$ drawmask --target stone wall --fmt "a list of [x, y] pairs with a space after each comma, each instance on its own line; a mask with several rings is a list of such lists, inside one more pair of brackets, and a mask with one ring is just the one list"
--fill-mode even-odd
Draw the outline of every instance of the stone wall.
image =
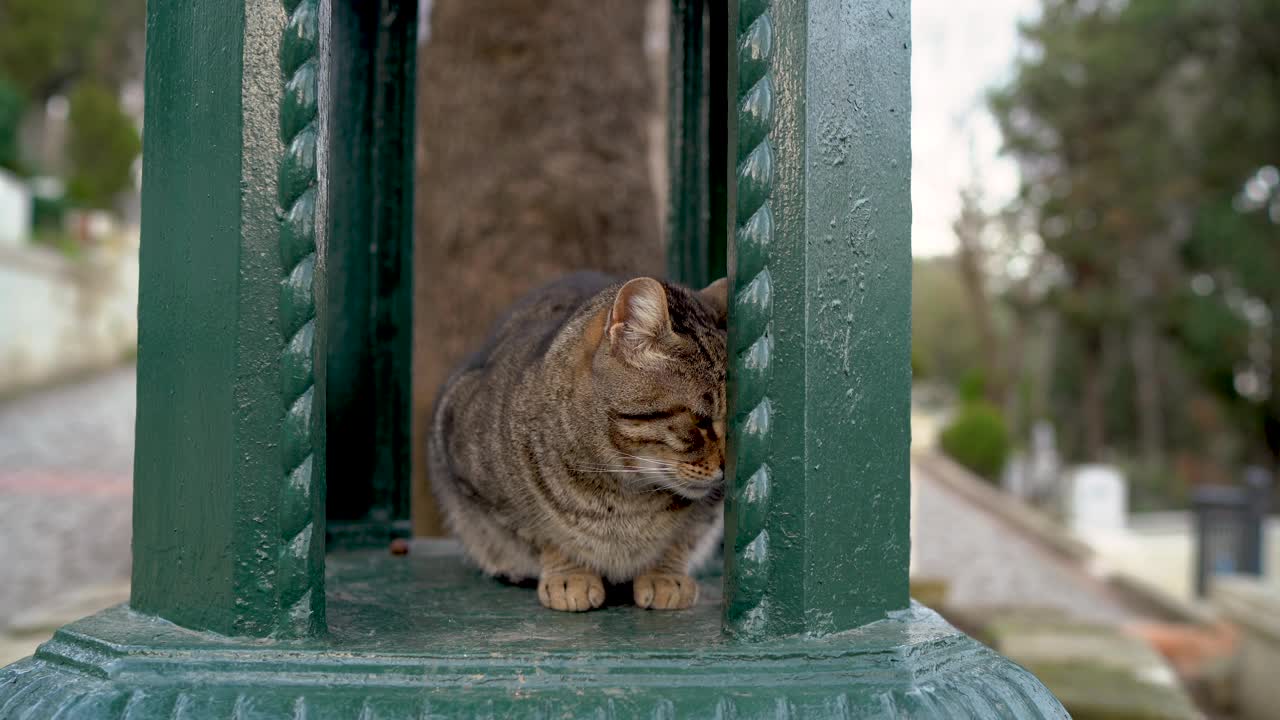
[[1212, 601], [1216, 608], [1241, 629], [1241, 651], [1234, 664], [1235, 698], [1239, 717], [1245, 720], [1263, 720], [1276, 717], [1280, 702], [1280, 685], [1276, 681], [1280, 676], [1280, 584], [1270, 583], [1251, 577], [1216, 578], [1211, 588]]
[[0, 397], [116, 363], [134, 353], [137, 341], [138, 245], [136, 231], [104, 240], [75, 259], [41, 246], [0, 247]]

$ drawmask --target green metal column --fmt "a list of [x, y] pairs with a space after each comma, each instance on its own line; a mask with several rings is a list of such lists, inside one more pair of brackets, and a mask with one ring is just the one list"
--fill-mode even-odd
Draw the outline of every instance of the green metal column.
[[709, 249], [709, 212], [706, 188], [708, 184], [708, 143], [707, 64], [705, 15], [707, 10], [705, 0], [671, 0], [668, 65], [668, 161], [670, 188], [668, 199], [667, 246], [668, 268], [672, 279], [692, 287], [705, 287], [712, 278], [708, 263]]
[[176, 0], [152, 0], [148, 5], [147, 90], [139, 320], [138, 410], [135, 470], [132, 608], [186, 626], [231, 635], [310, 635], [324, 628], [323, 547], [323, 404], [315, 373], [318, 221], [318, 99], [321, 53], [319, 0], [215, 0], [197, 4]]
[[414, 88], [417, 2], [409, 0], [332, 3], [327, 114], [329, 130], [326, 205], [330, 272], [327, 277], [330, 341], [327, 346], [328, 455], [327, 515], [331, 548], [386, 544], [390, 537], [409, 534], [411, 372], [412, 368]]
[[672, 0], [671, 8], [668, 103], [668, 158], [670, 185], [666, 234], [669, 277], [691, 287], [702, 287], [725, 275], [729, 227], [726, 205], [730, 171], [727, 158], [729, 125], [726, 75], [730, 64], [726, 47], [731, 33], [727, 20], [727, 3], [698, 0]]
[[910, 325], [910, 0], [741, 0], [736, 12], [736, 230], [731, 250], [730, 405], [732, 424], [726, 535], [725, 625], [732, 634], [751, 640], [795, 634], [825, 635], [861, 625], [908, 606]]

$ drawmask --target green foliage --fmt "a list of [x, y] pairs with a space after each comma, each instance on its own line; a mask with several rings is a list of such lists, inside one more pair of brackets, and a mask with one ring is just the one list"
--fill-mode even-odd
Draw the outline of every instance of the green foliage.
[[967, 406], [979, 403], [986, 397], [986, 378], [980, 369], [974, 368], [965, 373], [960, 382], [958, 390], [961, 404]]
[[994, 482], [1004, 467], [1010, 448], [1009, 437], [1005, 422], [999, 410], [984, 402], [964, 404], [955, 417], [942, 432], [940, 438], [941, 447], [946, 454], [975, 473]]
[[17, 88], [0, 75], [0, 167], [18, 172], [18, 135], [25, 102]]
[[[1151, 437], [1152, 427], [1164, 435], [1165, 455], [1174, 450], [1233, 464], [1259, 455], [1280, 459], [1280, 355], [1280, 188], [1258, 189], [1257, 177], [1275, 178], [1280, 153], [1280, 3], [1271, 0], [1130, 0], [1124, 3], [1083, 3], [1072, 0], [1041, 0], [1041, 12], [1021, 29], [1025, 45], [1010, 81], [992, 93], [990, 104], [1010, 153], [1022, 167], [1023, 187], [1010, 212], [1027, 219], [1060, 277], [1041, 307], [1055, 317], [1052, 415], [1060, 419], [1065, 447], [1076, 456], [1110, 450], [1124, 455]], [[1178, 398], [1213, 394], [1230, 420], [1210, 435], [1186, 412], [1177, 412]], [[1156, 337], [1156, 352], [1137, 354], [1132, 337]], [[1153, 384], [1160, 400], [1157, 414], [1137, 398]], [[1241, 376], [1269, 378], [1270, 388], [1239, 382]], [[1153, 472], [1152, 484], [1172, 486], [1172, 479]], [[1219, 457], [1224, 446], [1241, 448], [1234, 458]], [[1241, 198], [1253, 178], [1252, 199]]]
[[912, 345], [916, 366], [925, 370], [930, 378], [951, 384], [957, 384], [969, 368], [980, 366], [983, 360], [978, 328], [965, 293], [965, 289], [953, 258], [917, 259], [913, 264], [912, 291]]
[[115, 96], [103, 87], [92, 83], [82, 83], [70, 96], [70, 134], [68, 152], [74, 170], [68, 185], [68, 194], [76, 201], [92, 207], [107, 207], [114, 195], [126, 188], [130, 181], [130, 167], [142, 148], [140, 138], [129, 117], [122, 111]]
[[31, 239], [33, 244], [43, 246], [57, 251], [69, 259], [81, 259], [84, 255], [84, 249], [76, 239], [65, 231], [40, 229], [35, 232]]
[[30, 97], [41, 99], [48, 97], [67, 76], [79, 73], [86, 64], [91, 41], [98, 30], [103, 12], [109, 6], [94, 0], [5, 0], [0, 17], [0, 68]]
[[1135, 513], [1180, 510], [1190, 509], [1190, 492], [1185, 479], [1180, 477], [1169, 467], [1162, 465], [1152, 465], [1140, 462], [1133, 462], [1124, 466], [1124, 475], [1129, 479], [1129, 510]]
[[0, 73], [8, 77], [23, 94], [37, 102], [42, 102], [86, 75], [116, 87], [122, 79], [138, 72], [141, 59], [137, 51], [144, 28], [145, 4], [144, 0], [117, 0], [110, 2], [95, 0], [5, 0], [0, 5]]
[[[81, 95], [78, 133], [80, 146], [67, 149], [74, 163], [81, 157], [94, 165], [80, 165], [76, 179], [78, 198], [91, 198], [91, 205], [103, 204], [102, 196], [119, 188], [120, 169], [118, 159], [137, 141], [127, 133], [114, 100], [108, 104], [101, 98], [115, 94], [126, 80], [140, 77], [142, 71], [145, 0], [0, 0], [0, 166], [28, 173], [34, 169], [18, 167], [16, 130], [25, 110], [42, 108], [50, 98], [70, 92]], [[97, 97], [86, 97], [81, 87], [93, 87]], [[104, 109], [105, 114], [98, 118], [87, 116], [85, 110], [92, 112]], [[101, 148], [90, 147], [95, 143], [103, 143]]]

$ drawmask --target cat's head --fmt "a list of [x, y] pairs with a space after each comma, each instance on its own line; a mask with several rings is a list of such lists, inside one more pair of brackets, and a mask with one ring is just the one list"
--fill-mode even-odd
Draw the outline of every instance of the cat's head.
[[606, 410], [613, 462], [627, 481], [644, 488], [663, 488], [694, 500], [720, 490], [724, 481], [726, 421], [725, 393], [727, 290], [723, 279], [698, 292], [644, 277], [629, 281], [618, 289], [604, 314], [592, 367], [593, 394]]

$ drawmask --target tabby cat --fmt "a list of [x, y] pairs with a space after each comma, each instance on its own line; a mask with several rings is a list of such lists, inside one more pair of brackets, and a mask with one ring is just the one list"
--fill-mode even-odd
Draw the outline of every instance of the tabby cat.
[[710, 552], [719, 536], [724, 477], [725, 440], [726, 292], [724, 279], [698, 292], [643, 276], [623, 283], [598, 273], [577, 273], [539, 290], [519, 302], [498, 325], [485, 346], [450, 377], [437, 400], [428, 446], [429, 471], [435, 496], [449, 526], [471, 559], [486, 573], [517, 583], [537, 578], [541, 604], [556, 610], [584, 611], [601, 606], [605, 598], [604, 582], [631, 583], [635, 605], [657, 609], [684, 609], [696, 603], [698, 587], [688, 572]]

